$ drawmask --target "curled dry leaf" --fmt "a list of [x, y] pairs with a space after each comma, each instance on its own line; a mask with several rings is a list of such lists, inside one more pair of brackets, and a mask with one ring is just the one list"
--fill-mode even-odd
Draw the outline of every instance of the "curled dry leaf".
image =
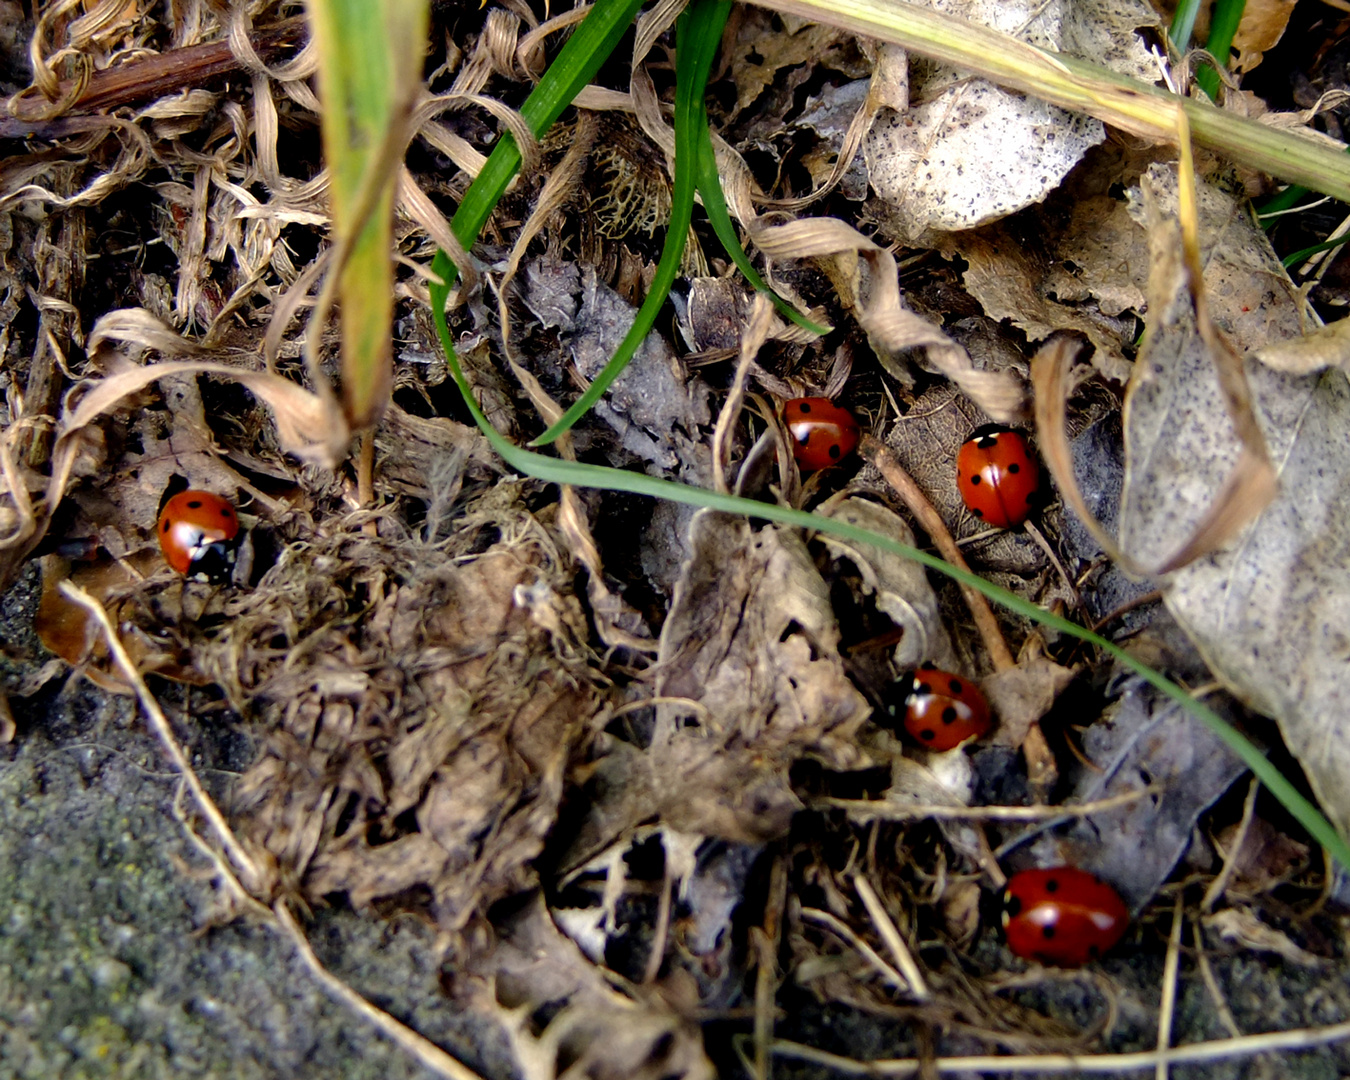
[[[1139, 574], [1162, 574], [1188, 564], [1224, 545], [1268, 504], [1274, 493], [1274, 475], [1252, 404], [1243, 362], [1216, 320], [1247, 345], [1279, 315], [1278, 293], [1290, 294], [1287, 276], [1276, 270], [1266, 240], [1226, 195], [1205, 184], [1198, 193], [1204, 282], [1197, 280], [1176, 220], [1177, 180], [1170, 171], [1156, 166], [1143, 178], [1136, 217], [1147, 229], [1151, 253], [1149, 334], [1130, 385], [1126, 411], [1128, 460], [1119, 543], [1104, 532], [1088, 510], [1075, 478], [1065, 424], [1065, 402], [1071, 388], [1069, 365], [1078, 347], [1065, 339], [1051, 340], [1033, 361], [1038, 433], [1043, 453], [1063, 496], [1107, 552], [1125, 567]], [[1231, 465], [1220, 477], [1193, 465], [1219, 454]]]
[[[1235, 543], [1174, 573], [1167, 582], [1165, 602], [1221, 680], [1248, 705], [1278, 720], [1286, 742], [1302, 764], [1330, 819], [1350, 836], [1350, 747], [1342, 704], [1350, 697], [1350, 672], [1343, 661], [1350, 636], [1350, 539], [1342, 525], [1350, 514], [1350, 451], [1342, 434], [1350, 428], [1350, 386], [1340, 367], [1312, 374], [1286, 374], [1249, 361], [1247, 369], [1256, 420], [1279, 468], [1279, 493]], [[1121, 545], [1132, 551], [1175, 549], [1213, 491], [1221, 489], [1243, 460], [1217, 376], [1183, 324], [1172, 324], [1187, 340], [1180, 349], [1152, 351], [1149, 386], [1131, 395], [1126, 422], [1130, 449], [1146, 448], [1147, 460], [1129, 476], [1122, 511]], [[1202, 239], [1215, 280], [1210, 289], [1214, 319], [1229, 327], [1239, 347], [1251, 348], [1299, 334], [1301, 317], [1298, 294], [1239, 205], [1208, 188], [1200, 200]]]
[[[1207, 280], [1199, 281], [1177, 218], [1178, 182], [1172, 170], [1154, 165], [1142, 179], [1139, 211], [1150, 238], [1150, 326], [1126, 400], [1127, 473], [1122, 498], [1121, 547], [1160, 574], [1184, 566], [1224, 545], [1267, 506], [1275, 492], [1274, 471], [1254, 412], [1243, 359], [1211, 318], [1209, 294], [1223, 298], [1229, 311], [1214, 310], [1214, 316], [1239, 315], [1232, 307], [1255, 307], [1257, 317], [1224, 319], [1230, 333], [1247, 345], [1252, 334], [1268, 337], [1281, 311], [1275, 292], [1288, 280], [1260, 263], [1270, 246], [1232, 199], [1206, 184], [1197, 191], [1202, 250], [1196, 254]], [[1238, 293], [1255, 302], [1247, 305], [1232, 303]], [[1251, 280], [1253, 262], [1262, 273]]]
[[[894, 648], [893, 661], [897, 672], [912, 669], [927, 660], [946, 670], [957, 670], [960, 665], [942, 620], [937, 597], [928, 581], [926, 571], [915, 562], [868, 545], [859, 545], [822, 534], [820, 538], [835, 559], [848, 559], [857, 569], [864, 592], [872, 597], [878, 610], [891, 619], [903, 635]], [[897, 542], [913, 546], [916, 542], [914, 535], [903, 519], [885, 507], [866, 499], [850, 498], [830, 506], [828, 516], [891, 538]]]
[[865, 763], [854, 737], [870, 711], [865, 699], [846, 677], [837, 649], [839, 637], [826, 586], [797, 532], [772, 526], [757, 531], [739, 517], [701, 510], [690, 525], [690, 555], [661, 635], [657, 692], [664, 697], [683, 698], [706, 706], [706, 712], [675, 704], [661, 704], [650, 754], [653, 794], [664, 821], [677, 829], [751, 844], [783, 833], [799, 804], [787, 781], [791, 763], [809, 754], [840, 770]]
[[1297, 0], [1247, 0], [1239, 25], [1234, 35], [1232, 45], [1239, 54], [1239, 58], [1234, 68], [1235, 73], [1240, 74], [1253, 70], [1261, 63], [1264, 53], [1274, 47], [1283, 36]]
[[893, 364], [900, 350], [924, 347], [930, 367], [952, 381], [994, 421], [1009, 423], [1021, 419], [1027, 400], [1022, 383], [1007, 372], [977, 371], [966, 351], [938, 328], [902, 306], [897, 270], [893, 256], [838, 218], [815, 218], [774, 226], [760, 226], [751, 230], [754, 241], [767, 258], [814, 258], [833, 261], [831, 276], [843, 301], [851, 306], [883, 364]]

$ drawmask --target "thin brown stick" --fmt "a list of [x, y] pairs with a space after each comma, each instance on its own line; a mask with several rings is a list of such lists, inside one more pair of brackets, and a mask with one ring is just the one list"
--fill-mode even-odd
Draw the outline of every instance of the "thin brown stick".
[[68, 580], [59, 585], [61, 593], [88, 612], [100, 627], [115, 663], [134, 690], [145, 714], [150, 728], [193, 796], [194, 801], [248, 892], [254, 896], [270, 894], [272, 882], [238, 841], [221, 812], [194, 772], [165, 715], [123, 646], [102, 604], [83, 589]]
[[[861, 456], [876, 467], [883, 477], [906, 505], [935, 544], [943, 558], [955, 566], [969, 572], [969, 567], [941, 517], [901, 464], [893, 451], [871, 435], [862, 436], [859, 452]], [[996, 671], [1008, 670], [1016, 665], [993, 613], [983, 595], [966, 585], [961, 585], [960, 589]]]
[[[1165, 962], [1162, 984], [1157, 1043], [1158, 1052], [1165, 1055], [1170, 1045], [1176, 1002], [1181, 938], [1184, 921], [1183, 897], [1178, 893], [1174, 904], [1173, 919]], [[1170, 1068], [1168, 1060], [1164, 1056], [1159, 1058], [1155, 1066], [1155, 1080], [1169, 1080]]]
[[919, 967], [915, 961], [898, 929], [866, 877], [857, 872], [852, 878], [854, 886], [867, 911], [875, 929], [887, 947], [908, 984], [912, 996], [919, 1001], [927, 1001], [931, 996]]
[[1350, 1021], [1320, 1028], [1300, 1029], [1201, 1042], [1168, 1050], [1096, 1055], [1051, 1054], [1041, 1055], [987, 1055], [930, 1059], [925, 1063], [915, 1059], [886, 1059], [859, 1061], [780, 1039], [771, 1047], [776, 1056], [825, 1066], [845, 1075], [892, 1078], [916, 1076], [924, 1063], [942, 1073], [978, 1072], [1003, 1073], [1052, 1073], [1081, 1072], [1099, 1074], [1138, 1072], [1153, 1069], [1160, 1058], [1174, 1065], [1223, 1060], [1267, 1052], [1309, 1049], [1350, 1039]]
[[1158, 785], [1102, 799], [1078, 804], [1027, 806], [969, 806], [925, 804], [893, 805], [881, 800], [854, 800], [824, 797], [811, 800], [810, 805], [814, 808], [839, 809], [880, 820], [899, 821], [936, 818], [944, 819], [988, 821], [1038, 821], [1086, 816], [1127, 805], [1162, 790]]
[[1197, 967], [1221, 1022], [1233, 1037], [1242, 1037], [1242, 1031], [1238, 1026], [1227, 1001], [1219, 985], [1208, 958], [1208, 951], [1205, 946], [1201, 924], [1197, 921], [1192, 924], [1194, 946], [1196, 951]]
[[774, 1002], [779, 976], [777, 958], [782, 936], [783, 912], [786, 905], [788, 889], [788, 863], [780, 854], [773, 862], [762, 928], [754, 928], [752, 932], [757, 964], [755, 992], [753, 1034], [755, 1050], [754, 1075], [757, 1080], [768, 1080], [770, 1073], [770, 1044], [772, 1040], [775, 1015]]
[[1242, 818], [1229, 850], [1225, 852], [1219, 849], [1225, 860], [1220, 872], [1210, 884], [1202, 900], [1201, 908], [1202, 914], [1209, 914], [1223, 894], [1236, 868], [1237, 860], [1243, 845], [1254, 814], [1255, 802], [1260, 789], [1260, 781], [1253, 777], [1244, 801]]
[[[199, 87], [219, 77], [240, 69], [243, 65], [232, 51], [228, 39], [183, 48], [133, 61], [91, 74], [82, 92], [72, 105], [72, 112], [97, 113], [138, 101], [151, 101], [186, 87]], [[272, 27], [257, 31], [249, 37], [259, 56], [267, 57], [287, 46], [300, 43], [306, 32], [306, 20], [301, 17], [285, 19]], [[0, 118], [0, 137], [20, 138], [32, 134], [41, 134], [46, 127], [60, 124], [60, 119], [45, 122], [28, 114], [31, 107], [46, 103], [39, 98], [31, 104], [20, 98], [16, 103], [16, 118]], [[62, 80], [58, 99], [63, 97], [75, 86], [73, 80]]]

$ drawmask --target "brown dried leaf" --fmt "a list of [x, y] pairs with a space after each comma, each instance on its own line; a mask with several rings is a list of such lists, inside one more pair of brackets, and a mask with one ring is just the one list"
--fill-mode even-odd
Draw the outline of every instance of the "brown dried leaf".
[[[797, 533], [772, 526], [756, 532], [744, 519], [704, 511], [695, 516], [690, 529], [690, 555], [662, 633], [657, 694], [688, 700], [696, 706], [660, 705], [651, 755], [654, 796], [664, 821], [678, 830], [751, 843], [781, 834], [799, 805], [787, 782], [788, 768], [807, 753], [840, 770], [858, 766], [864, 760], [853, 739], [869, 711], [866, 701], [847, 678], [837, 652], [838, 634], [826, 587]], [[684, 721], [696, 716], [697, 728]]]
[[1234, 35], [1232, 45], [1239, 53], [1239, 58], [1234, 68], [1235, 73], [1242, 74], [1252, 70], [1261, 63], [1264, 53], [1274, 47], [1282, 37], [1298, 0], [1247, 0], [1239, 25]]
[[804, 258], [833, 259], [836, 265], [831, 276], [843, 302], [851, 306], [883, 364], [892, 363], [900, 350], [924, 347], [930, 367], [953, 382], [992, 419], [1005, 423], [1018, 421], [1026, 407], [1026, 392], [1020, 381], [1007, 373], [977, 370], [965, 350], [934, 325], [905, 308], [900, 295], [897, 270], [893, 256], [841, 220], [833, 218], [813, 218], [776, 226], [761, 226], [752, 229], [753, 240], [768, 259]]
[[[869, 545], [857, 545], [822, 534], [820, 538], [835, 559], [846, 559], [854, 565], [861, 579], [862, 590], [902, 633], [892, 656], [896, 671], [907, 671], [927, 660], [946, 670], [956, 670], [960, 665], [942, 620], [937, 598], [922, 567], [913, 561]], [[916, 542], [913, 532], [901, 517], [880, 504], [861, 498], [849, 498], [830, 506], [828, 516], [891, 538], [897, 542], [913, 546]]]
[[998, 718], [998, 723], [991, 740], [994, 744], [1012, 747], [1021, 747], [1030, 727], [1049, 712], [1061, 692], [1072, 682], [1076, 673], [1044, 657], [1034, 657], [1021, 662], [1015, 667], [995, 673], [980, 680], [980, 686]]
[[[585, 623], [575, 598], [561, 590], [571, 575], [554, 561], [554, 544], [533, 519], [513, 505], [513, 485], [483, 496], [480, 510], [468, 514], [462, 544], [472, 545], [475, 519], [498, 530], [504, 538], [484, 553], [470, 556], [411, 543], [391, 546], [361, 532], [311, 540], [305, 560], [281, 559], [254, 592], [237, 596], [222, 637], [206, 648], [205, 661], [234, 696], [275, 704], [269, 711], [276, 719], [260, 760], [239, 783], [237, 808], [253, 841], [273, 853], [288, 876], [313, 900], [343, 890], [357, 906], [422, 887], [443, 927], [457, 931], [489, 902], [534, 884], [533, 861], [556, 820], [567, 769], [602, 715], [583, 649]], [[358, 625], [328, 617], [330, 603], [346, 604], [353, 574], [363, 582], [367, 608]], [[274, 642], [281, 635], [293, 646], [252, 657], [259, 637]]]
[[[525, 1080], [553, 1080], [583, 1076], [603, 1080], [713, 1080], [715, 1073], [704, 1053], [699, 1026], [682, 1018], [655, 993], [636, 998], [622, 995], [551, 921], [542, 901], [538, 898], [501, 929], [501, 938], [478, 966], [478, 979], [469, 990], [473, 1007], [500, 1019]], [[535, 1010], [548, 1006], [548, 1022], [541, 1032], [530, 1025]], [[486, 992], [487, 985], [495, 988], [495, 997]]]

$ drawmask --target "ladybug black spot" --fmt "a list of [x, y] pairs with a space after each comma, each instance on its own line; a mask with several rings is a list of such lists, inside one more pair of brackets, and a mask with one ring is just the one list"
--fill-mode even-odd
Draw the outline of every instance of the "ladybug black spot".
[[1020, 897], [1009, 894], [1006, 899], [1005, 904], [1006, 911], [1010, 918], [1015, 917], [1022, 911], [1022, 903]]
[[936, 735], [936, 732], [930, 729], [924, 729], [919, 734], [920, 738], [925, 741], [930, 741], [934, 739]]
[[1042, 927], [1042, 935], [1045, 940], [1052, 940], [1055, 936], [1056, 928], [1052, 925], [1046, 925]]
[[200, 500], [189, 500], [187, 504], [188, 508], [195, 510], [201, 508], [203, 504]]
[[982, 519], [984, 516], [983, 510], [977, 508], [972, 510], [973, 515], [977, 517]]
[[839, 444], [836, 443], [831, 445], [828, 451], [831, 458], [837, 460], [842, 456], [841, 448]]
[[927, 683], [915, 680], [914, 693], [920, 696], [926, 696], [932, 693], [931, 687]]
[[953, 693], [958, 694], [962, 692], [963, 688], [963, 683], [958, 679], [954, 678], [949, 681], [949, 688]]
[[1047, 879], [1045, 886], [1046, 892], [1053, 893], [1057, 891], [1059, 887], [1059, 882], [1054, 877]]
[[1007, 466], [1007, 471], [1011, 474], [1018, 474], [1020, 471], [1020, 465], [1014, 461]]
[[166, 534], [170, 532], [171, 526], [171, 522], [166, 519], [162, 525], [162, 532]]
[[231, 510], [227, 507], [222, 506], [220, 510], [221, 516], [226, 519], [230, 519], [233, 515]]
[[957, 712], [954, 707], [949, 706], [943, 710], [942, 717], [944, 724], [949, 724], [954, 723], [957, 718]]
[[982, 481], [982, 478], [980, 474], [974, 474], [971, 478], [971, 483], [976, 486], [980, 485]]
[[799, 407], [802, 414], [809, 414], [811, 411], [811, 406], [809, 402], [802, 402]]

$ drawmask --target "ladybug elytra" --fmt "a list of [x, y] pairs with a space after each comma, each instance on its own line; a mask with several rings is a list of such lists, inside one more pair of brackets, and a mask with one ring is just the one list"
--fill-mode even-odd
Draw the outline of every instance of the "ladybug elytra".
[[829, 399], [820, 397], [790, 399], [784, 406], [784, 417], [792, 439], [794, 456], [800, 468], [807, 470], [819, 470], [837, 463], [857, 447], [860, 436], [859, 424], [852, 414]]
[[1090, 872], [1063, 865], [1055, 868], [1026, 870], [1014, 875], [1006, 884], [1002, 920], [1009, 948], [1019, 957], [1057, 966], [1078, 967], [1103, 954], [1119, 941], [1129, 924], [1129, 910], [1113, 887]]
[[234, 565], [239, 531], [238, 516], [229, 501], [212, 493], [190, 489], [172, 497], [161, 510], [156, 531], [165, 560], [174, 570], [196, 580], [218, 583], [227, 580]]
[[985, 425], [975, 430], [959, 451], [957, 459], [958, 487], [968, 510], [984, 522], [997, 528], [1013, 528], [1023, 523], [1031, 513], [1040, 482], [1039, 466], [1022, 436], [1012, 429], [998, 425]]

